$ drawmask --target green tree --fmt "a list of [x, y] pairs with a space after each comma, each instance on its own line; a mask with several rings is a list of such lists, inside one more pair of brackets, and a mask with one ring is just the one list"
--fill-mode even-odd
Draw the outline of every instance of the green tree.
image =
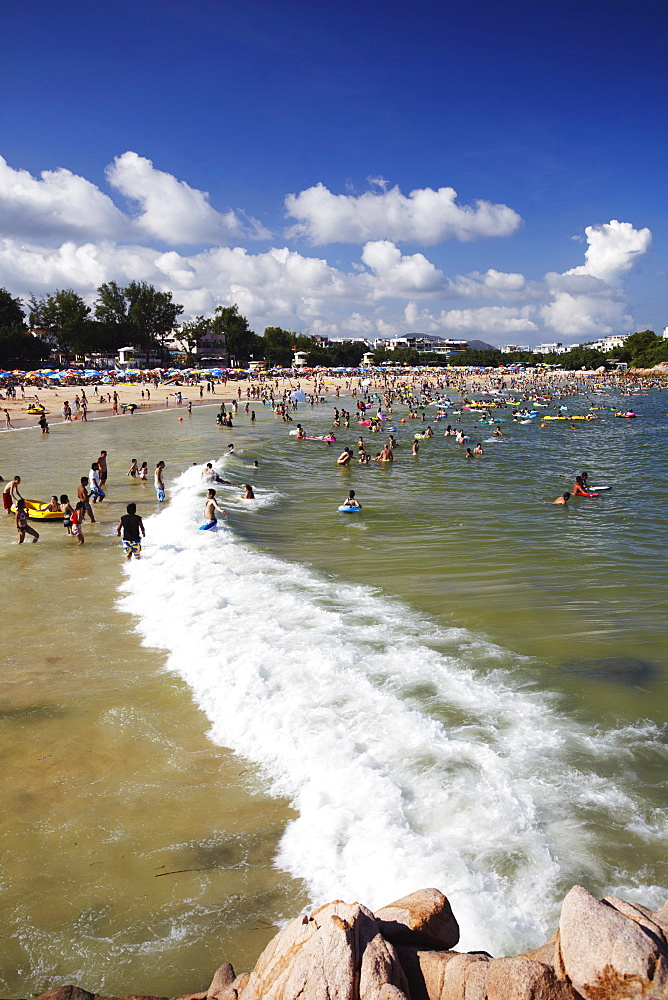
[[293, 331], [285, 330], [279, 327], [267, 327], [262, 337], [265, 360], [272, 365], [291, 366], [295, 349], [309, 351], [316, 345], [314, 338], [302, 336]]
[[174, 329], [179, 315], [183, 313], [185, 307], [173, 301], [172, 292], [160, 292], [147, 282], [132, 282], [123, 290], [128, 306], [128, 315], [134, 332], [133, 346], [139, 346], [148, 354], [152, 346], [157, 346], [165, 354], [165, 340]]
[[637, 331], [627, 338], [621, 351], [615, 353], [620, 360], [630, 362], [633, 367], [640, 368], [652, 367], [661, 360], [661, 345], [666, 343], [651, 330]]
[[442, 365], [492, 367], [505, 363], [505, 358], [498, 349], [482, 350], [468, 349], [468, 350], [450, 355], [420, 355], [424, 360], [420, 362], [427, 365], [431, 364]]
[[128, 312], [129, 304], [124, 291], [116, 282], [112, 281], [97, 287], [98, 297], [94, 307], [96, 319], [109, 327], [115, 328], [118, 334], [119, 346], [132, 346], [128, 343], [135, 333]]
[[202, 315], [198, 315], [195, 319], [182, 324], [181, 328], [174, 336], [175, 341], [183, 349], [186, 354], [186, 364], [193, 365], [195, 358], [195, 352], [204, 338], [211, 330], [212, 322], [210, 318], [206, 318]]
[[374, 351], [374, 364], [379, 366], [389, 363], [387, 362], [397, 363], [401, 365], [410, 366], [421, 364], [422, 355], [418, 352], [409, 348], [401, 348], [391, 351], [381, 349]]
[[262, 338], [251, 331], [247, 319], [239, 314], [238, 306], [235, 304], [227, 307], [221, 306], [216, 308], [211, 324], [211, 328], [214, 333], [224, 334], [228, 353], [237, 363], [248, 360], [252, 355], [258, 357], [263, 356], [264, 344]]
[[174, 329], [178, 318], [183, 312], [183, 306], [174, 302], [171, 292], [162, 292], [146, 282], [132, 282], [123, 289], [113, 280], [98, 287], [98, 298], [95, 304], [96, 319], [106, 327], [109, 341], [113, 341], [114, 347], [129, 346], [140, 348], [148, 354], [152, 347], [165, 351], [165, 341]]
[[10, 292], [4, 288], [0, 288], [0, 328], [23, 328], [25, 323], [25, 317], [22, 300], [12, 297]]
[[21, 326], [0, 326], [0, 367], [11, 368], [27, 365], [32, 369], [33, 363], [49, 355], [49, 349], [40, 338], [27, 333]]
[[363, 355], [367, 350], [367, 346], [363, 343], [352, 341], [344, 341], [339, 343], [330, 345], [326, 349], [331, 359], [328, 363], [332, 366], [357, 367], [361, 362]]
[[576, 370], [584, 368], [590, 370], [594, 370], [605, 365], [606, 357], [605, 353], [590, 347], [584, 346], [573, 348], [564, 354], [544, 356], [542, 360], [546, 363], [557, 364], [568, 370]]
[[83, 353], [86, 349], [86, 326], [89, 320], [90, 310], [81, 296], [71, 289], [59, 290], [38, 300], [32, 295], [30, 301], [30, 321], [32, 326], [44, 331], [52, 336], [60, 350], [66, 353], [73, 352]]

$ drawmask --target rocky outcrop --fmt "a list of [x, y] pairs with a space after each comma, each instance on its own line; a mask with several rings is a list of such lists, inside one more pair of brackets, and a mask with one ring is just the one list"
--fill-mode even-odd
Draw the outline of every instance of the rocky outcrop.
[[[207, 991], [185, 995], [175, 1000], [668, 1000], [668, 901], [656, 911], [612, 896], [599, 900], [577, 885], [565, 896], [557, 933], [540, 947], [517, 957], [494, 958], [485, 952], [460, 952], [453, 950], [459, 939], [459, 928], [446, 897], [436, 889], [421, 889], [373, 913], [359, 903], [333, 902], [291, 921], [267, 946], [251, 972], [237, 976], [229, 962], [218, 967]], [[106, 998], [71, 985], [45, 992], [38, 1000], [166, 1000], [159, 997]]]
[[655, 1000], [668, 999], [668, 943], [661, 926], [638, 907], [615, 898], [598, 900], [582, 887], [576, 886], [568, 894], [563, 902], [559, 926], [559, 950], [563, 972], [580, 994], [588, 1000], [622, 1000], [630, 998], [651, 996]]
[[405, 945], [419, 947], [426, 949], [447, 950], [452, 949], [459, 942], [459, 927], [446, 897], [438, 890], [433, 888], [418, 891], [402, 898], [375, 912], [375, 917], [382, 935], [396, 945]]

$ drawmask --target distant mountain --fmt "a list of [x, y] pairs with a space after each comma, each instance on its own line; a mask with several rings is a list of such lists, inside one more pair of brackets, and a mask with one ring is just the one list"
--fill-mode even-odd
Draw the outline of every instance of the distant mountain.
[[474, 350], [497, 350], [498, 348], [493, 345], [487, 343], [480, 340], [468, 340], [469, 349]]

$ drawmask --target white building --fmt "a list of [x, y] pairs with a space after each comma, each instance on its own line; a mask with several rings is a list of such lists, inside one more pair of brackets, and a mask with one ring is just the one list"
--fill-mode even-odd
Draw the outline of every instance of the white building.
[[541, 344], [533, 348], [533, 353], [545, 355], [550, 354], [566, 354], [572, 349], [581, 346], [578, 344], [574, 344], [564, 345], [560, 342], [556, 342], [552, 343]]
[[605, 352], [622, 348], [629, 335], [609, 335], [595, 342], [593, 342], [587, 345], [591, 348]]
[[422, 354], [452, 354], [464, 352], [468, 347], [468, 342], [466, 341], [415, 333], [400, 337], [374, 340], [373, 345], [375, 349], [384, 349], [390, 351], [401, 349], [410, 349]]
[[531, 350], [528, 345], [504, 345], [499, 348], [500, 352], [503, 354], [527, 352]]

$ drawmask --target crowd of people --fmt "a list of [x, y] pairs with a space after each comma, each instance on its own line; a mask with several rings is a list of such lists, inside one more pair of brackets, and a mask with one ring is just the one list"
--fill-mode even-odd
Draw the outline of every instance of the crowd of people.
[[[107, 451], [102, 449], [97, 459], [92, 462], [88, 475], [81, 476], [76, 491], [76, 501], [67, 494], [53, 495], [47, 504], [36, 504], [23, 497], [20, 489], [22, 480], [20, 475], [15, 475], [2, 488], [3, 509], [10, 516], [14, 513], [19, 545], [23, 543], [28, 535], [36, 543], [40, 537], [39, 532], [27, 522], [36, 509], [43, 520], [51, 514], [60, 516], [67, 535], [76, 540], [77, 546], [85, 545], [84, 525], [87, 518], [91, 525], [96, 523], [93, 506], [102, 503], [106, 496], [105, 486], [108, 478]], [[141, 547], [141, 537], [145, 534], [142, 520], [136, 512], [136, 504], [130, 503], [117, 525], [117, 533], [122, 537], [127, 559], [140, 557]], [[165, 462], [161, 460], [155, 465], [154, 480], [157, 501], [162, 503], [165, 499], [164, 470]], [[146, 481], [148, 474], [148, 463], [143, 461], [141, 469], [134, 458], [127, 475]]]

